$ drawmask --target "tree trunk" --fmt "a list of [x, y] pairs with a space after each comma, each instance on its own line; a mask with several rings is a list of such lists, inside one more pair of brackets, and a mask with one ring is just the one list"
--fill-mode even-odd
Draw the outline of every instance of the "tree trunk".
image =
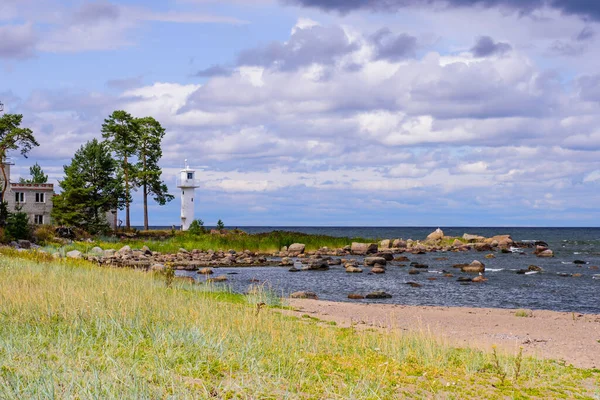
[[124, 158], [124, 172], [125, 184], [126, 206], [126, 230], [130, 230], [131, 225], [130, 222], [130, 202], [129, 195], [130, 195], [128, 171], [128, 159], [126, 155]]
[[8, 180], [5, 169], [5, 165], [3, 161], [4, 160], [0, 160], [0, 167], [2, 172], [3, 178], [2, 190], [0, 194], [0, 202], [3, 202], [5, 197], [5, 193], [7, 189], [8, 185]]
[[143, 188], [143, 192], [144, 212], [144, 229], [147, 231], [149, 229], [148, 210], [148, 202], [147, 198], [148, 196], [147, 189], [147, 185], [144, 181]]

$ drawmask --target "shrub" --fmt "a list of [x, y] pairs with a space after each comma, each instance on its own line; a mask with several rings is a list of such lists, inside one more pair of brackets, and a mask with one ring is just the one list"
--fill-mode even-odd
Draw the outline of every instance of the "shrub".
[[29, 239], [31, 234], [28, 215], [23, 212], [19, 211], [14, 213], [10, 213], [7, 220], [6, 231], [6, 235], [9, 240], [14, 240]]
[[205, 232], [204, 224], [202, 220], [200, 219], [195, 219], [190, 225], [188, 232], [189, 234], [196, 235], [204, 234]]
[[40, 225], [34, 229], [33, 234], [33, 239], [39, 244], [44, 245], [49, 244], [55, 241], [55, 227], [50, 225]]
[[216, 228], [217, 230], [221, 230], [225, 229], [225, 226], [222, 220], [220, 218], [217, 223]]

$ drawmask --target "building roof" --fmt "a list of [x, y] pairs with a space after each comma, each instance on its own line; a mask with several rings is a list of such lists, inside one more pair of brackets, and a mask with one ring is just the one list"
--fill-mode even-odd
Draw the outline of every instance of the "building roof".
[[35, 183], [10, 183], [11, 189], [21, 189], [28, 190], [26, 189], [32, 190], [30, 189], [43, 190], [54, 190], [54, 184], [50, 183], [39, 184]]

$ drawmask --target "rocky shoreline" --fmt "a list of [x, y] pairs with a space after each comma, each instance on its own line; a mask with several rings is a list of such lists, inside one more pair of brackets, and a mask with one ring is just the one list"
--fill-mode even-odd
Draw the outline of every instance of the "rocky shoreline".
[[[527, 248], [533, 248], [537, 257], [554, 257], [553, 253], [544, 242], [516, 242], [508, 235], [501, 235], [486, 237], [465, 233], [462, 237], [446, 237], [441, 229], [437, 229], [424, 240], [385, 239], [377, 243], [354, 243], [342, 248], [332, 249], [324, 247], [314, 251], [306, 251], [306, 246], [298, 242], [273, 253], [262, 254], [248, 250], [242, 252], [218, 250], [203, 251], [196, 249], [189, 250], [181, 248], [176, 254], [165, 254], [150, 250], [146, 245], [140, 249], [134, 249], [126, 245], [118, 249], [103, 249], [95, 247], [85, 254], [75, 249], [65, 254], [53, 253], [56, 258], [63, 257], [88, 260], [106, 266], [139, 268], [149, 270], [159, 270], [169, 267], [179, 270], [196, 271], [206, 268], [268, 266], [290, 267], [291, 272], [306, 270], [326, 270], [333, 266], [343, 266], [348, 273], [362, 273], [364, 268], [370, 268], [371, 273], [385, 273], [385, 267], [390, 262], [409, 262], [408, 258], [402, 254], [420, 254], [436, 252], [489, 252], [485, 257], [492, 258], [495, 252], [520, 252]], [[478, 261], [474, 264], [454, 266], [465, 272], [485, 272], [485, 265]], [[32, 247], [31, 243], [21, 241], [12, 245], [21, 249], [28, 249]], [[411, 263], [411, 271], [416, 275], [420, 269], [428, 266]]]

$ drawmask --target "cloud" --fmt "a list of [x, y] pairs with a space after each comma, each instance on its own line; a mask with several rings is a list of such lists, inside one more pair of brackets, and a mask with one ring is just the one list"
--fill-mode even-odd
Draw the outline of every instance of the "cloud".
[[0, 26], [0, 58], [13, 59], [21, 59], [30, 57], [34, 55], [36, 45], [38, 41], [38, 37], [31, 24], [25, 24], [21, 25], [8, 25]]
[[84, 4], [73, 13], [72, 19], [76, 24], [85, 23], [94, 23], [103, 20], [117, 20], [120, 16], [121, 12], [119, 7], [105, 0], [100, 0], [87, 3]]
[[322, 9], [328, 11], [337, 11], [343, 13], [359, 10], [382, 12], [395, 12], [408, 7], [424, 7], [472, 8], [501, 8], [516, 11], [520, 13], [529, 13], [535, 10], [547, 7], [556, 9], [565, 14], [578, 16], [594, 20], [600, 20], [600, 3], [595, 1], [577, 0], [280, 0], [285, 4], [289, 4]]
[[500, 42], [495, 42], [491, 37], [487, 36], [482, 36], [477, 39], [475, 45], [471, 49], [471, 51], [475, 57], [486, 57], [494, 55], [502, 55], [510, 51], [512, 48], [511, 44]]
[[199, 77], [208, 77], [227, 76], [231, 74], [232, 73], [231, 69], [228, 68], [220, 65], [214, 65], [212, 66], [207, 68], [199, 71], [194, 74], [194, 76]]
[[139, 87], [143, 85], [143, 80], [141, 76], [126, 78], [116, 79], [107, 80], [106, 85], [108, 88], [115, 89], [123, 91], [134, 88]]
[[415, 53], [417, 45], [417, 39], [411, 35], [405, 34], [394, 34], [387, 28], [382, 28], [370, 37], [370, 38], [376, 49], [376, 59], [394, 61], [398, 61], [407, 58], [415, 57]]
[[325, 27], [318, 25], [306, 25], [295, 29], [287, 42], [273, 42], [265, 46], [253, 49], [242, 51], [237, 60], [238, 65], [274, 67], [283, 70], [294, 70], [300, 67], [313, 64], [332, 65], [337, 59], [358, 49], [358, 44], [354, 43], [346, 34], [342, 28], [335, 26]]
[[580, 42], [585, 41], [589, 41], [593, 39], [595, 37], [596, 33], [594, 29], [593, 29], [589, 26], [585, 26], [578, 34], [575, 39], [575, 40]]

